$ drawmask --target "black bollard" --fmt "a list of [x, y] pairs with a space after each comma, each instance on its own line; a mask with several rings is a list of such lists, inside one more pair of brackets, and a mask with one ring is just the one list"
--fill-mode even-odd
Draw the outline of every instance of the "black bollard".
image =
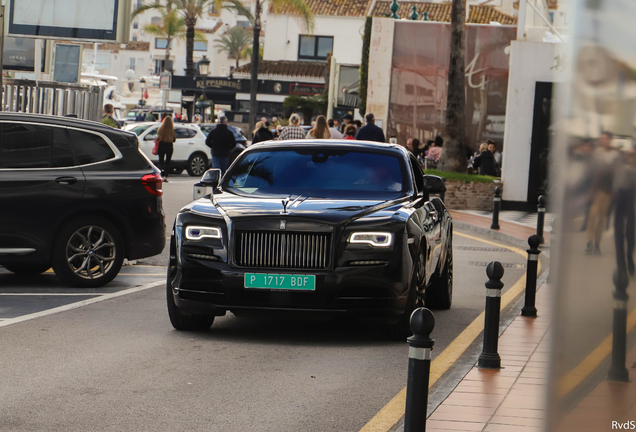
[[493, 218], [492, 223], [490, 229], [500, 229], [499, 222], [499, 215], [501, 203], [501, 188], [497, 186], [494, 190], [494, 197]]
[[546, 207], [546, 201], [544, 196], [540, 195], [538, 199], [537, 214], [537, 236], [539, 236], [540, 244], [544, 244], [544, 226]]
[[531, 248], [527, 250], [528, 256], [526, 277], [525, 300], [524, 308], [522, 308], [521, 315], [527, 317], [537, 317], [537, 310], [535, 306], [536, 291], [539, 255], [541, 251], [537, 249], [540, 243], [540, 239], [538, 235], [531, 235], [528, 240], [529, 247]]
[[487, 293], [485, 312], [485, 321], [483, 341], [483, 349], [478, 360], [478, 367], [482, 368], [497, 369], [501, 367], [501, 359], [498, 353], [498, 337], [500, 316], [501, 294], [501, 290], [504, 286], [501, 280], [504, 274], [504, 268], [500, 262], [494, 261], [487, 266], [486, 272], [489, 279], [486, 283]]
[[625, 290], [629, 284], [629, 279], [626, 272], [617, 270], [614, 274], [613, 279], [615, 290], [613, 297], [615, 301], [615, 305], [613, 321], [612, 362], [608, 376], [609, 380], [629, 382], [629, 373], [626, 367], [627, 311], [628, 296]]
[[410, 324], [413, 335], [407, 339], [409, 346], [409, 356], [405, 415], [404, 432], [422, 432], [426, 430], [426, 424], [431, 355], [434, 341], [429, 337], [434, 328], [435, 321], [433, 313], [425, 308], [417, 308], [410, 317]]

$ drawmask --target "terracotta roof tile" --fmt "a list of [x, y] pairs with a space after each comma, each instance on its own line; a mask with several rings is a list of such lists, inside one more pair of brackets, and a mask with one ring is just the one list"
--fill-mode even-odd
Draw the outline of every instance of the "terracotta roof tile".
[[[428, 17], [429, 21], [451, 22], [451, 3], [432, 3], [416, 1], [399, 1], [400, 8], [397, 13], [399, 17], [409, 19], [412, 12], [412, 6], [416, 6], [417, 10], [421, 20], [424, 12], [428, 12]], [[487, 24], [491, 22], [498, 22], [505, 25], [516, 25], [518, 18], [507, 15], [488, 5], [479, 5], [469, 7], [469, 16], [468, 23], [472, 23]], [[371, 12], [371, 16], [377, 16], [382, 17], [391, 15], [390, 5], [393, 2], [385, 0], [381, 0], [376, 3], [374, 8]]]
[[[362, 17], [366, 16], [373, 0], [305, 0], [315, 16], [337, 16], [358, 17]], [[269, 13], [288, 14], [291, 9], [284, 6], [277, 10], [275, 10], [272, 2], [269, 7]]]
[[[297, 77], [320, 78], [324, 78], [327, 67], [327, 62], [293, 61], [275, 61], [259, 60], [258, 76], [276, 76]], [[251, 70], [251, 62], [234, 69], [234, 74], [250, 74]]]

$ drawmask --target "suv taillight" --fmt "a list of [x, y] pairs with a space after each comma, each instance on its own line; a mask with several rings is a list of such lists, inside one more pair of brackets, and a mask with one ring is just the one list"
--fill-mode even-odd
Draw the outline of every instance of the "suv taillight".
[[149, 174], [145, 175], [141, 178], [141, 182], [145, 189], [152, 194], [158, 196], [162, 196], [163, 192], [162, 187], [162, 183], [163, 183], [161, 175], [157, 173], [152, 173], [154, 174]]

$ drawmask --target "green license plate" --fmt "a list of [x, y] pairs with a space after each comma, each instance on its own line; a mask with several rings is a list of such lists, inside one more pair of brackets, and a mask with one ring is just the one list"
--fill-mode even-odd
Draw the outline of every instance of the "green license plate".
[[311, 291], [315, 290], [315, 275], [301, 275], [279, 274], [269, 274], [247, 273], [245, 275], [244, 284], [245, 288], [267, 289], [290, 290], [304, 290]]

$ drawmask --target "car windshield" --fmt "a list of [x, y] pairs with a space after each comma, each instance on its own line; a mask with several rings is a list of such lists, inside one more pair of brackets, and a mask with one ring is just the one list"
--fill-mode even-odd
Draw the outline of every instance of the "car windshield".
[[140, 135], [150, 127], [154, 125], [152, 124], [148, 124], [146, 125], [131, 125], [124, 127], [124, 131], [125, 130], [135, 133], [138, 137]]
[[347, 197], [367, 197], [390, 199], [403, 195], [409, 188], [408, 174], [397, 156], [386, 152], [375, 152], [359, 150], [345, 150], [330, 148], [319, 148], [301, 149], [294, 149], [254, 151], [244, 155], [225, 176], [223, 186], [228, 190], [241, 195], [278, 196]]

